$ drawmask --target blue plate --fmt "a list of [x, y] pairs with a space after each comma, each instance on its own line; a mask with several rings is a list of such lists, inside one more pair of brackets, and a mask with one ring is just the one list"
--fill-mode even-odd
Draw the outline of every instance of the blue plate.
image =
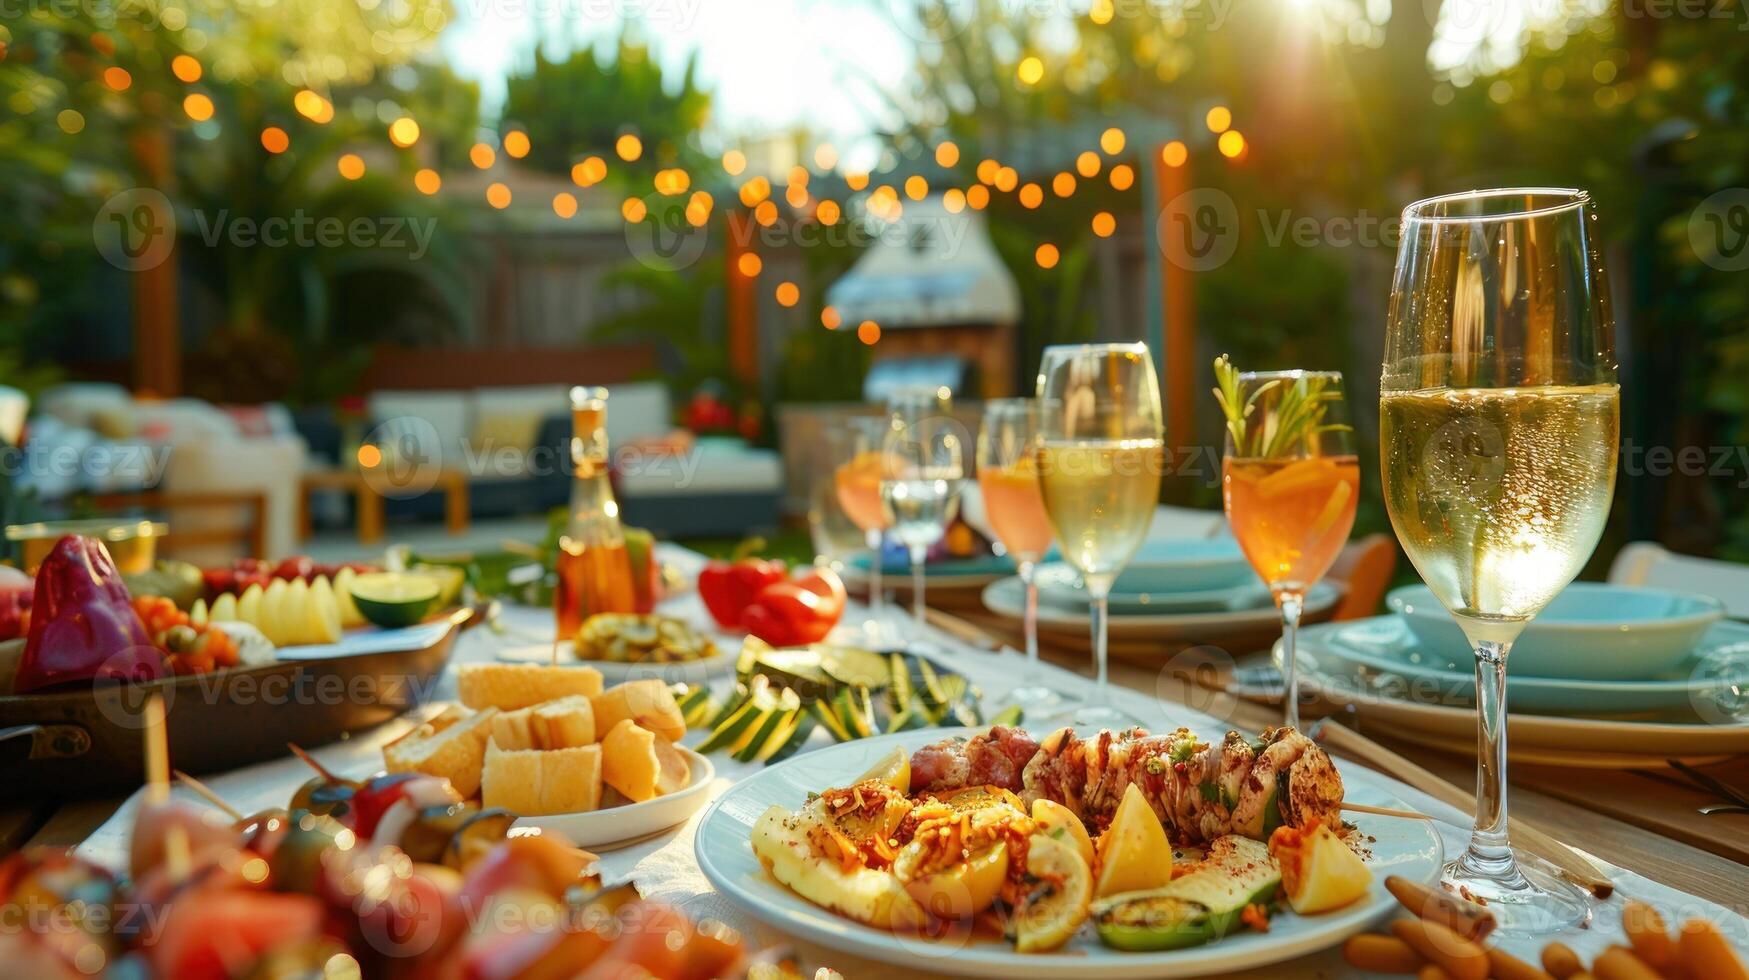
[[[1508, 671], [1515, 676], [1609, 680], [1649, 679], [1671, 671], [1692, 654], [1705, 633], [1724, 616], [1722, 605], [1713, 597], [1658, 589], [1574, 582], [1553, 599], [1547, 608], [1527, 625], [1508, 657]], [[1387, 597], [1387, 606], [1402, 616], [1426, 655], [1450, 670], [1469, 671], [1473, 650], [1455, 621], [1425, 585], [1411, 585], [1392, 590]]]
[[[1206, 606], [1212, 599], [1246, 593], [1254, 596], [1263, 585], [1251, 569], [1235, 541], [1229, 538], [1159, 539], [1145, 542], [1114, 582], [1110, 598], [1114, 609], [1120, 604], [1144, 607], [1140, 611], [1166, 611], [1165, 606], [1184, 594], [1197, 594], [1185, 598], [1193, 604], [1201, 602], [1208, 608], [1234, 608], [1230, 606]], [[1040, 566], [1039, 582], [1041, 594], [1060, 603], [1087, 603], [1078, 573], [1063, 562], [1049, 562]]]
[[[1513, 712], [1573, 715], [1676, 715], [1714, 719], [1749, 710], [1749, 626], [1723, 620], [1713, 625], [1696, 645], [1662, 676], [1641, 680], [1593, 680], [1539, 677], [1508, 672], [1508, 707]], [[1453, 669], [1441, 654], [1429, 655], [1402, 617], [1388, 616], [1311, 626], [1300, 632], [1298, 651], [1318, 671], [1345, 674], [1358, 669], [1376, 690], [1389, 690], [1396, 699], [1433, 704], [1474, 704], [1475, 690], [1473, 668]]]

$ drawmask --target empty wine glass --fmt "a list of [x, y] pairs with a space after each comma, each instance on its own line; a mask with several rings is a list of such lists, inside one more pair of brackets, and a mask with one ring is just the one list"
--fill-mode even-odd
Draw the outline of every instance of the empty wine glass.
[[896, 394], [891, 403], [890, 423], [885, 442], [887, 474], [881, 483], [881, 497], [892, 520], [892, 534], [906, 547], [911, 563], [914, 619], [920, 628], [925, 622], [925, 566], [929, 548], [941, 540], [956, 515], [964, 468], [963, 429], [950, 413], [950, 403], [944, 388]]

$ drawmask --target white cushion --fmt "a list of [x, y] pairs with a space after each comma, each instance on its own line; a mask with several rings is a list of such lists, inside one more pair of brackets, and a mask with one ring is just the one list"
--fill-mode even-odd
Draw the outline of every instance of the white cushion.
[[235, 419], [225, 412], [204, 401], [187, 397], [159, 402], [133, 402], [130, 413], [137, 438], [174, 446], [195, 442], [238, 439], [240, 432]]
[[116, 384], [96, 382], [75, 382], [52, 386], [41, 393], [37, 404], [41, 412], [55, 417], [73, 426], [90, 428], [97, 412], [110, 409], [127, 409], [133, 400], [126, 388]]
[[638, 439], [664, 436], [673, 429], [670, 403], [666, 386], [660, 382], [651, 381], [608, 386], [607, 430], [610, 444], [616, 447]]
[[628, 500], [637, 497], [680, 497], [718, 493], [778, 493], [784, 484], [781, 457], [774, 451], [747, 447], [729, 440], [703, 439], [685, 454], [640, 454], [615, 451], [617, 481], [621, 492]]
[[[172, 448], [160, 487], [167, 493], [216, 493], [258, 491], [265, 493], [265, 558], [275, 559], [298, 553], [298, 516], [301, 477], [308, 450], [300, 437], [273, 437], [222, 442], [194, 442]], [[172, 533], [233, 528], [248, 520], [247, 508], [203, 507], [168, 507], [166, 516]], [[223, 564], [241, 555], [243, 546], [206, 545], [178, 550], [177, 557], [204, 565]]]
[[392, 390], [375, 392], [368, 398], [368, 414], [374, 427], [371, 433], [373, 441], [392, 442], [400, 451], [423, 459], [439, 459], [445, 467], [461, 468], [465, 460], [464, 443], [472, 434], [473, 400], [470, 392], [452, 390]]
[[569, 414], [568, 388], [563, 385], [530, 385], [526, 386], [498, 386], [476, 388], [472, 393], [476, 415], [533, 413], [543, 417]]

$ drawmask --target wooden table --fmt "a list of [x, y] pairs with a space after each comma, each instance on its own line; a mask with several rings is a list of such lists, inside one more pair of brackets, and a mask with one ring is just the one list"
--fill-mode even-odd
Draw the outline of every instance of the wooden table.
[[[301, 476], [299, 502], [300, 539], [308, 539], [312, 531], [309, 498], [312, 492], [322, 490], [339, 490], [353, 494], [356, 502], [357, 539], [362, 544], [374, 544], [382, 539], [384, 531], [384, 496], [374, 482], [359, 469], [322, 469], [307, 471]], [[465, 474], [457, 470], [443, 469], [436, 472], [431, 489], [445, 493], [445, 529], [452, 535], [464, 535], [469, 528], [470, 516], [469, 485]]]
[[[1514, 816], [1617, 865], [1664, 884], [1733, 908], [1740, 907], [1749, 875], [1749, 816], [1700, 817], [1694, 808], [1717, 800], [1658, 774], [1513, 765], [1511, 806]], [[0, 807], [0, 853], [27, 844], [68, 846], [80, 842], [107, 819], [122, 802], [115, 798], [61, 804], [45, 801]], [[1112, 682], [1201, 708], [1208, 706], [1208, 692], [1188, 679], [1147, 666], [1114, 660], [1111, 667]], [[1400, 741], [1374, 726], [1363, 733], [1459, 787], [1474, 785], [1474, 759]], [[991, 634], [1019, 645], [1000, 619], [961, 610], [956, 614]], [[1739, 759], [1727, 767], [1708, 768], [1730, 783], [1749, 787], [1749, 759]], [[1044, 657], [1067, 668], [1089, 671], [1087, 654], [1046, 648]]]

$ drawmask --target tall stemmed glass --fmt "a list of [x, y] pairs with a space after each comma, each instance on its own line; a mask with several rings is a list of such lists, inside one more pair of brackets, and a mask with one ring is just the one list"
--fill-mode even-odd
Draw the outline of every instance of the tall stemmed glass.
[[1419, 202], [1408, 206], [1393, 281], [1381, 385], [1380, 430], [1383, 484], [1391, 521], [1408, 557], [1472, 642], [1476, 656], [1479, 773], [1475, 828], [1467, 851], [1444, 870], [1449, 886], [1486, 902], [1505, 930], [1524, 933], [1555, 930], [1589, 915], [1580, 890], [1515, 858], [1508, 841], [1506, 710], [1506, 668], [1509, 651], [1526, 624], [1574, 578], [1596, 547], [1610, 507], [1618, 452], [1619, 398], [1611, 312], [1593, 202], [1583, 190], [1534, 188], [1468, 192]]
[[1038, 660], [1036, 566], [1051, 545], [1052, 531], [1040, 488], [1037, 463], [1038, 421], [1037, 403], [1031, 399], [995, 399], [986, 403], [976, 449], [978, 479], [987, 520], [1016, 566], [1026, 592], [1024, 626], [1027, 668], [1019, 686], [1010, 692], [1011, 700], [1032, 711], [1059, 704], [1062, 696], [1039, 681]]
[[1238, 373], [1223, 356], [1215, 362], [1216, 394], [1226, 419], [1226, 441], [1222, 472], [1223, 499], [1230, 526], [1250, 564], [1269, 589], [1281, 613], [1283, 625], [1284, 725], [1299, 727], [1299, 700], [1295, 666], [1297, 632], [1307, 591], [1327, 572], [1346, 542], [1354, 522], [1359, 491], [1359, 467], [1347, 418], [1341, 373], [1300, 371]]
[[1107, 676], [1108, 596], [1112, 583], [1145, 538], [1157, 504], [1163, 463], [1163, 431], [1157, 373], [1146, 345], [1133, 343], [1046, 347], [1038, 381], [1040, 425], [1039, 474], [1046, 510], [1065, 559], [1081, 573], [1090, 596], [1091, 632], [1096, 668], [1096, 692], [1074, 714], [1078, 724], [1111, 727], [1133, 724], [1138, 720], [1110, 704]]
[[907, 548], [911, 564], [913, 616], [919, 628], [925, 624], [925, 567], [928, 549], [941, 540], [957, 512], [958, 499], [964, 475], [963, 429], [950, 413], [950, 404], [944, 391], [934, 390], [896, 394], [891, 402], [890, 425], [884, 446], [888, 471], [881, 483], [881, 498], [892, 518], [892, 535]]
[[844, 419], [839, 432], [838, 461], [832, 477], [837, 500], [844, 513], [863, 534], [869, 553], [868, 591], [869, 619], [865, 627], [871, 638], [879, 639], [884, 631], [885, 602], [882, 584], [882, 557], [884, 534], [892, 524], [892, 517], [881, 498], [881, 482], [888, 469], [883, 446], [891, 424], [885, 416], [855, 416]]

